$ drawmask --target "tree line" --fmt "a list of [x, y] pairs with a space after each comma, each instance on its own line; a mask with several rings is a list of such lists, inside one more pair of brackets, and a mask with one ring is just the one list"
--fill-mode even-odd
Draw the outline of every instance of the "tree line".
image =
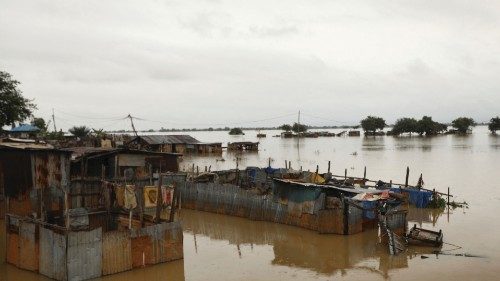
[[[420, 119], [410, 118], [407, 117], [398, 119], [393, 126], [391, 130], [386, 133], [389, 135], [414, 134], [430, 136], [446, 132], [450, 133], [467, 134], [476, 124], [473, 118], [467, 117], [458, 117], [451, 122], [451, 126], [455, 129], [448, 130], [448, 125], [434, 121], [431, 116], [424, 116]], [[387, 126], [386, 122], [383, 118], [374, 116], [369, 116], [360, 121], [360, 123], [366, 135], [376, 135], [382, 131]], [[500, 119], [498, 116], [492, 118], [488, 124], [488, 128], [494, 135], [500, 128]]]

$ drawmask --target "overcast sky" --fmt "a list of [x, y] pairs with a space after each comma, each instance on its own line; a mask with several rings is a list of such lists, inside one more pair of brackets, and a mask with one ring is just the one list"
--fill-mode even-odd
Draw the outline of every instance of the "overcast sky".
[[121, 118], [129, 113], [146, 120], [137, 120], [137, 128], [144, 129], [166, 127], [272, 126], [296, 121], [298, 110], [302, 111], [302, 122], [313, 125], [339, 125], [356, 123], [366, 115], [382, 116], [390, 123], [401, 117], [419, 117], [430, 114], [436, 121], [447, 122], [463, 114], [484, 122], [500, 113], [500, 1], [403, 0], [331, 1], [215, 1], [104, 1], [100, 0], [88, 1], [44, 1], [0, 0], [0, 69], [11, 73], [21, 84], [25, 97], [34, 98], [38, 106], [37, 116], [48, 118], [55, 108], [57, 125], [65, 129], [74, 124], [109, 129], [130, 129]]

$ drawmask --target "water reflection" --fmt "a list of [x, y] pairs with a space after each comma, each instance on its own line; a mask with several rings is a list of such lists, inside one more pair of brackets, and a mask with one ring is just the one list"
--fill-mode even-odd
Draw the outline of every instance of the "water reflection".
[[380, 151], [385, 149], [385, 143], [386, 137], [382, 136], [377, 136], [373, 137], [363, 137], [362, 140], [362, 150], [367, 151]]
[[[251, 245], [253, 251], [265, 251], [258, 247], [271, 246], [274, 256], [270, 263], [275, 266], [283, 266], [308, 270], [324, 276], [330, 276], [338, 274], [343, 275], [350, 270], [362, 270], [369, 274], [374, 274], [387, 279], [392, 269], [408, 268], [408, 260], [416, 257], [416, 252], [410, 250], [406, 253], [395, 256], [388, 255], [388, 248], [379, 242], [378, 229], [374, 229], [358, 234], [349, 236], [331, 235], [321, 235], [315, 232], [289, 226], [265, 222], [257, 222], [239, 218], [203, 212], [188, 210], [183, 210], [181, 215], [185, 232], [191, 234], [194, 241], [195, 252], [198, 253], [200, 236], [208, 237], [212, 240], [226, 241], [233, 246], [233, 250], [238, 257], [243, 259], [248, 258], [241, 252], [240, 247], [244, 245]], [[424, 253], [431, 253], [432, 249], [418, 249], [419, 254]], [[414, 217], [421, 217], [423, 221], [430, 216], [419, 213]], [[203, 250], [207, 250], [206, 244]]]

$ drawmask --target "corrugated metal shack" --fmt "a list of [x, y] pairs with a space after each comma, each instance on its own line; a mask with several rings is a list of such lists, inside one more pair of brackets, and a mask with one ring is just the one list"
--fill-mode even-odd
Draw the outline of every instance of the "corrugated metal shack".
[[222, 153], [222, 143], [220, 142], [208, 143], [202, 142], [188, 135], [144, 135], [140, 136], [137, 136], [127, 143], [127, 146], [134, 148], [149, 150], [150, 151], [188, 154], [218, 154]]
[[[181, 186], [181, 194], [183, 205], [186, 208], [243, 217], [255, 220], [261, 220], [297, 226], [317, 231], [321, 233], [348, 234], [358, 233], [369, 227], [365, 222], [365, 207], [350, 198], [359, 192], [327, 185], [322, 185], [304, 181], [304, 179], [311, 179], [311, 173], [278, 169], [249, 167], [245, 170], [236, 170], [220, 171], [192, 176], [186, 184]], [[377, 212], [374, 208], [368, 211]]]
[[259, 142], [229, 142], [227, 147], [228, 151], [258, 151]]
[[[138, 202], [128, 209], [116, 204], [115, 189], [109, 187], [118, 184], [104, 181], [100, 181], [99, 199], [88, 206], [76, 205], [72, 192], [75, 183], [70, 179], [71, 151], [54, 149], [48, 146], [28, 145], [24, 147], [12, 147], [0, 145], [0, 185], [4, 189], [6, 200], [6, 261], [20, 268], [36, 272], [57, 280], [84, 280], [148, 265], [183, 258], [182, 246], [183, 242], [182, 227], [175, 221], [175, 192], [174, 199], [169, 206], [159, 203], [155, 206], [156, 213], [163, 213], [165, 207], [170, 207], [169, 220], [159, 216], [151, 219], [145, 214], [141, 198], [128, 194], [125, 200]], [[160, 179], [158, 190], [163, 187]], [[128, 186], [137, 182], [127, 181]]]

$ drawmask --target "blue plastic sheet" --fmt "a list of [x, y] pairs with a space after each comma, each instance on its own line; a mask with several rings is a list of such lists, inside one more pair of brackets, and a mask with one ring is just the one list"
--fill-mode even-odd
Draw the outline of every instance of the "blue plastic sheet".
[[[375, 209], [377, 205], [377, 201], [361, 201], [363, 209], [363, 218], [366, 219], [374, 219], [376, 218], [376, 214]], [[373, 211], [368, 211], [368, 209], [371, 210]]]
[[[421, 190], [405, 189], [404, 191], [409, 193], [409, 199], [410, 203], [418, 208], [426, 208], [429, 204], [432, 198], [432, 192], [430, 191]], [[401, 193], [401, 190], [398, 188], [391, 188], [390, 190], [393, 192], [397, 193]]]

